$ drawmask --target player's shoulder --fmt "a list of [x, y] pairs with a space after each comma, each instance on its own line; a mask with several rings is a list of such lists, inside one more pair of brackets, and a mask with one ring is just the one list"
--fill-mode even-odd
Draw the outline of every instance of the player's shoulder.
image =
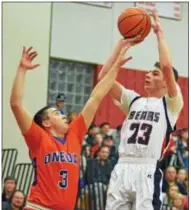
[[42, 137], [42, 136], [47, 134], [47, 132], [37, 124], [36, 124], [34, 120], [31, 122], [31, 124], [28, 130], [24, 135], [23, 133], [24, 137], [28, 137], [32, 136], [30, 137], [37, 136]]

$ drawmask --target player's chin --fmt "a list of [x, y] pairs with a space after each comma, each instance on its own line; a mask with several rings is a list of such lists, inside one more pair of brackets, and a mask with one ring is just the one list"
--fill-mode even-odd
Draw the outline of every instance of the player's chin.
[[64, 130], [68, 131], [69, 127], [69, 124], [68, 123], [64, 123], [63, 128], [64, 126]]
[[144, 86], [145, 91], [148, 93], [150, 89], [148, 85], [146, 83]]

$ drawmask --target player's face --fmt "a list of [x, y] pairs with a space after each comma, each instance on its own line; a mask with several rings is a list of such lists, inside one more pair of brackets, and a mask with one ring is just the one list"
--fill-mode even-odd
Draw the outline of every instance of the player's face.
[[59, 110], [55, 108], [50, 108], [47, 112], [47, 120], [43, 121], [43, 123], [44, 127], [45, 127], [55, 130], [59, 132], [61, 131], [65, 133], [67, 133], [69, 126], [68, 120], [67, 120], [66, 116], [61, 114]]
[[13, 206], [17, 208], [21, 208], [23, 206], [24, 200], [24, 195], [20, 192], [16, 192], [13, 197], [12, 202]]
[[166, 87], [166, 83], [165, 83], [162, 71], [158, 68], [155, 68], [155, 69], [151, 71], [146, 74], [144, 87], [145, 89], [148, 93], [152, 93], [156, 92], [161, 89], [165, 87]]
[[14, 180], [7, 180], [5, 183], [5, 191], [8, 192], [13, 192], [15, 190], [16, 184]]

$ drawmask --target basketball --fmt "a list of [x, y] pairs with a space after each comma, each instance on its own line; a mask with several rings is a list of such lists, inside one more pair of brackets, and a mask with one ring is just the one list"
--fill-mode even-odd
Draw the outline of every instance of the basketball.
[[137, 36], [137, 35], [141, 35], [141, 36], [136, 42], [136, 43], [140, 43], [141, 42], [147, 37], [151, 30], [151, 20], [149, 15], [146, 10], [145, 10], [141, 8], [129, 8], [122, 12], [118, 19], [117, 26], [118, 24], [118, 29], [121, 34], [124, 38], [133, 38]]

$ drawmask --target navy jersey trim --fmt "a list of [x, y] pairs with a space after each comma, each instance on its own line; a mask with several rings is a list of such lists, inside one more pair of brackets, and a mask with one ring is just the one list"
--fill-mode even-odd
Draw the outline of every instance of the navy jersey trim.
[[136, 96], [131, 102], [129, 106], [129, 111], [132, 105], [137, 99], [141, 98], [141, 96]]
[[35, 159], [32, 159], [32, 164], [34, 172], [34, 179], [32, 185], [33, 186], [35, 186], [37, 183], [37, 158], [33, 158]]
[[166, 119], [167, 123], [166, 139], [166, 143], [165, 148], [167, 146], [170, 140], [170, 135], [176, 128], [176, 124], [174, 128], [173, 129], [170, 123], [169, 116], [168, 118], [167, 106], [166, 101], [164, 96], [163, 98], [163, 102], [165, 114]]
[[162, 180], [163, 175], [162, 174], [162, 173], [158, 167], [157, 167], [154, 174], [154, 190], [152, 203], [153, 207], [154, 210], [160, 210], [162, 205], [162, 201], [160, 199], [161, 189], [160, 184]]
[[62, 139], [63, 138], [55, 137], [54, 135], [54, 139], [61, 143], [61, 144], [65, 144], [66, 140], [66, 138]]

